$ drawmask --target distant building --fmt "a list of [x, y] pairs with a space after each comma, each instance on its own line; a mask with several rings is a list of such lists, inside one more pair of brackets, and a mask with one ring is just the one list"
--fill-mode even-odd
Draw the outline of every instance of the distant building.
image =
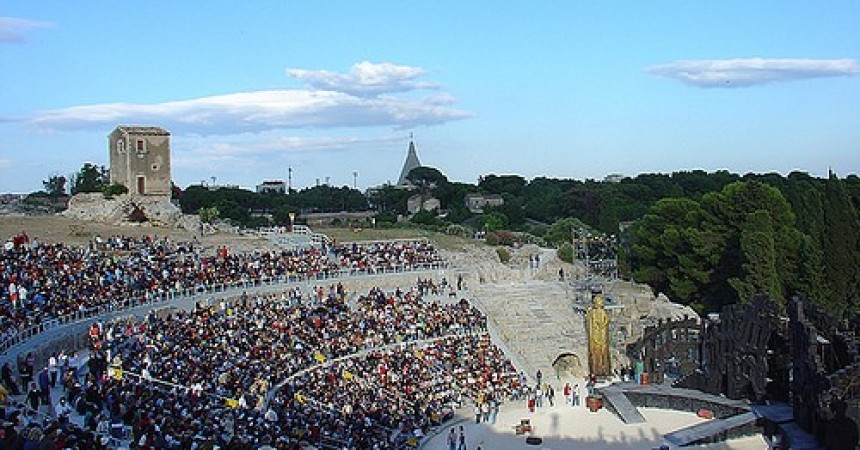
[[603, 181], [609, 183], [618, 183], [622, 181], [625, 178], [624, 175], [615, 173], [617, 174], [610, 174], [605, 176]]
[[110, 182], [122, 184], [128, 188], [130, 194], [142, 196], [161, 196], [170, 197], [172, 193], [172, 183], [170, 161], [170, 133], [160, 127], [140, 126], [118, 126], [109, 136]]
[[410, 139], [407, 157], [402, 168], [397, 185], [400, 186], [411, 186], [411, 183], [408, 181], [407, 176], [411, 170], [421, 166], [421, 164], [418, 158], [414, 143], [414, 141]]
[[207, 189], [211, 191], [213, 191], [221, 189], [240, 189], [240, 186], [237, 184], [226, 183], [222, 184], [212, 184], [206, 185]]
[[441, 207], [441, 202], [437, 199], [433, 197], [427, 197], [423, 198], [423, 204], [422, 202], [422, 194], [417, 194], [407, 198], [407, 209], [410, 214], [413, 214], [421, 210], [432, 211], [438, 211]]
[[467, 194], [465, 197], [465, 204], [471, 213], [476, 214], [482, 214], [485, 207], [490, 206], [492, 207], [504, 205], [504, 200], [500, 195], [494, 194], [485, 195], [479, 194]]
[[264, 181], [260, 184], [256, 186], [256, 192], [262, 194], [286, 194], [287, 190], [287, 185], [285, 181], [277, 180], [273, 181]]
[[329, 226], [339, 221], [341, 223], [366, 223], [375, 215], [375, 211], [362, 211], [358, 212], [345, 212], [319, 213], [301, 212], [300, 219], [309, 226]]

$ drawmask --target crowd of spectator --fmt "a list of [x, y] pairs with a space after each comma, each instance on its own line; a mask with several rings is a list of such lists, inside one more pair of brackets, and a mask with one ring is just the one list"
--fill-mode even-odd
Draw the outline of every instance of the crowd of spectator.
[[464, 300], [451, 302], [426, 298], [421, 294], [436, 283], [422, 279], [414, 288], [390, 292], [374, 289], [365, 295], [349, 297], [342, 285], [318, 286], [304, 293], [298, 286], [280, 293], [242, 295], [234, 299], [199, 302], [192, 311], [175, 310], [152, 312], [142, 322], [130, 319], [94, 324], [89, 333], [92, 347], [87, 371], [63, 369], [66, 401], [84, 417], [85, 431], [107, 435], [114, 429], [131, 428], [131, 446], [142, 449], [189, 449], [193, 448], [256, 449], [263, 444], [285, 449], [299, 448], [302, 442], [334, 441], [340, 448], [392, 449], [421, 438], [431, 426], [442, 424], [465, 398], [506, 399], [519, 390], [520, 378], [510, 362], [486, 335], [486, 317]]
[[380, 271], [390, 271], [400, 267], [418, 265], [426, 265], [440, 262], [441, 258], [432, 244], [425, 241], [396, 241], [394, 242], [380, 242], [361, 245], [354, 243], [338, 246], [333, 250], [338, 259], [340, 266], [352, 270], [373, 273]]
[[440, 260], [432, 244], [421, 242], [379, 243], [368, 246], [351, 244], [330, 249], [334, 257], [330, 257], [327, 249], [259, 250], [248, 253], [232, 253], [224, 246], [212, 254], [205, 254], [196, 241], [179, 242], [166, 238], [117, 236], [105, 239], [96, 237], [85, 246], [72, 246], [61, 243], [44, 244], [23, 232], [7, 242], [0, 254], [0, 342], [27, 327], [38, 325], [48, 326], [58, 317], [99, 307], [119, 306], [130, 298], [159, 297], [171, 291], [186, 292], [199, 292], [218, 285], [239, 285], [261, 280], [289, 277], [327, 278], [342, 269], [372, 272], [398, 267], [409, 268]]
[[[64, 354], [51, 356], [50, 386], [58, 382], [64, 387], [62, 403], [42, 397], [50, 388], [39, 391], [39, 401], [56, 406], [49, 421], [23, 415], [0, 434], [4, 442], [50, 441], [74, 448], [102, 448], [116, 429], [131, 428], [135, 448], [203, 448], [217, 444], [222, 448], [255, 449], [264, 443], [279, 448], [297, 448], [300, 442], [330, 438], [352, 448], [394, 448], [425, 433], [429, 427], [445, 420], [464, 397], [488, 398], [515, 395], [520, 380], [511, 364], [486, 336], [486, 318], [466, 301], [427, 300], [423, 294], [443, 292], [449, 285], [421, 278], [411, 290], [388, 292], [377, 289], [349, 299], [340, 283], [303, 292], [298, 286], [276, 294], [243, 294], [236, 299], [199, 302], [193, 310], [152, 313], [142, 322], [130, 319], [94, 324], [89, 332], [93, 348], [85, 371]], [[295, 276], [319, 279], [343, 269], [368, 273], [440, 263], [433, 245], [423, 242], [349, 244], [327, 250], [284, 250], [231, 254], [225, 247], [205, 256], [196, 242], [177, 242], [166, 238], [144, 237], [95, 238], [85, 247], [43, 243], [22, 233], [3, 247], [0, 257], [0, 340], [24, 328], [97, 306], [120, 305], [128, 298], [173, 290], [199, 292], [215, 284], [236, 284], [260, 279]], [[22, 391], [34, 385], [32, 366], [18, 369]], [[60, 405], [83, 416], [83, 428], [68, 423], [68, 411], [59, 411]], [[20, 388], [8, 366], [3, 368], [3, 384]]]
[[294, 434], [310, 433], [310, 440], [317, 441], [323, 437], [349, 448], [398, 448], [403, 444], [420, 440], [431, 427], [440, 425], [452, 416], [455, 409], [463, 405], [466, 398], [476, 401], [507, 400], [518, 387], [519, 376], [509, 361], [490, 340], [487, 334], [465, 334], [448, 336], [437, 340], [417, 342], [369, 352], [303, 373], [293, 379], [279, 392], [273, 403], [283, 411], [291, 422], [300, 424], [299, 428], [291, 430]]

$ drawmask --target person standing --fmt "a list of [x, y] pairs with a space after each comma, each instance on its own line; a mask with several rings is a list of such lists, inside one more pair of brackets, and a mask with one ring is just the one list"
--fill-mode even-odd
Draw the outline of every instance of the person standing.
[[48, 365], [48, 369], [50, 380], [50, 386], [52, 389], [56, 387], [57, 379], [58, 379], [59, 365], [58, 367], [59, 362], [56, 353], [52, 353], [49, 358]]
[[537, 385], [535, 389], [535, 402], [537, 407], [541, 409], [543, 402], [543, 390], [542, 390], [540, 385]]
[[478, 424], [481, 422], [482, 409], [481, 404], [476, 402], [474, 409], [475, 419], [475, 423]]
[[536, 374], [537, 384], [539, 388], [541, 385], [542, 377], [542, 373], [540, 369], [538, 369]]
[[38, 412], [41, 404], [42, 394], [40, 391], [36, 382], [30, 382], [25, 400], [25, 403], [34, 411]]
[[554, 399], [555, 393], [554, 389], [551, 384], [547, 384], [546, 396], [549, 403], [550, 407], [554, 407]]
[[12, 370], [8, 362], [5, 362], [0, 370], [0, 378], [2, 378], [3, 383], [8, 389], [12, 395], [20, 395], [20, 391], [18, 385], [14, 379], [14, 375]]
[[60, 426], [64, 426], [68, 423], [69, 417], [72, 411], [71, 406], [67, 402], [65, 397], [61, 397], [59, 402], [55, 408], [55, 414]]
[[462, 424], [459, 428], [459, 445], [458, 450], [467, 450], [465, 432], [463, 427]]
[[48, 372], [48, 368], [44, 367], [39, 373], [37, 379], [38, 385], [41, 392], [42, 398], [42, 403], [47, 404], [51, 404], [50, 397], [50, 378]]
[[535, 396], [533, 392], [529, 390], [527, 394], [527, 403], [529, 411], [533, 413], [535, 409]]
[[448, 438], [449, 450], [456, 450], [457, 442], [457, 436], [455, 432], [455, 429], [452, 427], [448, 436]]
[[563, 388], [563, 394], [565, 398], [565, 404], [568, 404], [567, 405], [571, 404], [572, 399], [571, 398], [571, 387], [569, 383], [565, 383], [565, 385]]
[[579, 387], [577, 383], [572, 389], [572, 401], [571, 406], [578, 406], [580, 403], [580, 398]]

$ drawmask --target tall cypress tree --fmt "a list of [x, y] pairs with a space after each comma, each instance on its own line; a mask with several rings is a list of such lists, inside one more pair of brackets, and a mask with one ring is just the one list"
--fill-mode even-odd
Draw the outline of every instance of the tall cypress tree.
[[779, 277], [777, 273], [777, 257], [774, 230], [769, 213], [765, 210], [758, 210], [748, 214], [740, 233], [740, 245], [742, 264], [742, 277], [733, 278], [728, 281], [737, 292], [739, 298], [743, 303], [751, 300], [753, 295], [757, 293], [767, 293], [776, 299], [781, 299], [782, 295]]
[[819, 240], [807, 235], [803, 235], [799, 255], [800, 262], [799, 275], [799, 283], [797, 290], [804, 292], [810, 299], [819, 304], [832, 311], [836, 310], [835, 306], [829, 303], [830, 296], [828, 287], [825, 281], [825, 273], [823, 253], [819, 243]]
[[824, 259], [825, 277], [830, 289], [830, 301], [835, 313], [846, 311], [857, 311], [857, 303], [860, 292], [860, 234], [857, 212], [846, 189], [843, 181], [831, 173], [824, 186], [823, 211], [824, 209], [823, 231], [821, 241]]

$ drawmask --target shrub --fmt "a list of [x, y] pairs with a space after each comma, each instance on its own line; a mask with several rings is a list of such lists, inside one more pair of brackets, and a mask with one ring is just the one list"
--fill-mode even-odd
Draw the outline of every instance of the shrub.
[[502, 230], [495, 233], [498, 235], [499, 241], [499, 245], [514, 246], [518, 245], [520, 242], [517, 236], [513, 233], [509, 231]]
[[397, 222], [397, 218], [396, 214], [389, 212], [380, 212], [375, 215], [376, 225], [380, 225], [384, 223], [393, 224]]
[[485, 235], [485, 240], [486, 244], [493, 246], [496, 246], [500, 244], [500, 239], [498, 234], [494, 232], [487, 232]]
[[201, 221], [205, 223], [212, 223], [219, 218], [220, 212], [218, 208], [214, 206], [205, 208], [201, 208], [198, 212]]
[[572, 263], [574, 256], [573, 247], [568, 243], [563, 243], [557, 251], [557, 255], [559, 258], [561, 260], [568, 263]]
[[120, 183], [113, 183], [109, 185], [106, 185], [102, 190], [103, 195], [106, 199], [110, 199], [118, 195], [122, 195], [128, 193], [128, 188]]
[[471, 235], [470, 231], [465, 227], [461, 225], [453, 224], [446, 227], [445, 232], [446, 234], [450, 235], [467, 237]]
[[410, 222], [417, 224], [424, 225], [438, 225], [439, 221], [437, 217], [435, 212], [424, 210], [420, 210], [411, 217]]
[[500, 262], [504, 263], [508, 263], [509, 262], [511, 258], [511, 254], [509, 250], [507, 248], [503, 247], [497, 247], [496, 252], [499, 258]]

